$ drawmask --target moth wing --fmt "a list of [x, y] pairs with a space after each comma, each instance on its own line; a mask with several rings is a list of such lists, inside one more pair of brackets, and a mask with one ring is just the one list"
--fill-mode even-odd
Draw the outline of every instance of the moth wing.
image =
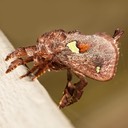
[[85, 76], [95, 79], [95, 80], [104, 81], [110, 80], [115, 74], [118, 58], [119, 54], [117, 46], [114, 46], [114, 40], [112, 37], [111, 40], [103, 39], [105, 38], [98, 36], [100, 35], [96, 35], [97, 37], [97, 41], [93, 41], [95, 40], [93, 38], [89, 44], [91, 46], [89, 50], [87, 52], [83, 53], [76, 53], [72, 52], [68, 49], [63, 50], [62, 52], [57, 55], [60, 61], [74, 72], [77, 72]]

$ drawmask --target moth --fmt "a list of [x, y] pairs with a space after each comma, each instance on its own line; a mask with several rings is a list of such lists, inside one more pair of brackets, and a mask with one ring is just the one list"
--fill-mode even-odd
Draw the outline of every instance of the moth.
[[[80, 99], [82, 95], [84, 90], [83, 91], [84, 88], [87, 84], [85, 77], [87, 77], [100, 81], [106, 81], [110, 80], [114, 77], [116, 70], [119, 57], [119, 54], [118, 41], [124, 32], [118, 28], [114, 32], [113, 36], [111, 36], [103, 32], [104, 33], [98, 33], [91, 35], [85, 35], [81, 33], [78, 31], [73, 31], [67, 32], [61, 29], [52, 31], [45, 33], [38, 38], [36, 44], [32, 46], [22, 47], [18, 48], [7, 56], [5, 60], [7, 61], [8, 60], [15, 57], [17, 58], [13, 61], [12, 61], [6, 72], [7, 73], [11, 72], [13, 70], [18, 66], [21, 65], [25, 65], [30, 62], [34, 63], [32, 68], [28, 70], [28, 72], [20, 77], [21, 78], [28, 76], [31, 74], [34, 74], [33, 80], [37, 78], [42, 74], [43, 74], [47, 71], [56, 71], [66, 69], [67, 71], [67, 81], [66, 86], [64, 90], [63, 95], [59, 103], [59, 108], [63, 108], [72, 104]], [[76, 83], [72, 83], [72, 73], [73, 73], [78, 77], [79, 81]]]

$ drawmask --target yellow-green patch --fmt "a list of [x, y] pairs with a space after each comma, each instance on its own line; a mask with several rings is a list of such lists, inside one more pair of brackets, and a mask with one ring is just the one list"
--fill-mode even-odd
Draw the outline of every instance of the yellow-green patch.
[[97, 66], [96, 68], [96, 72], [99, 73], [100, 73], [101, 67]]
[[70, 50], [75, 53], [79, 53], [79, 49], [76, 47], [76, 43], [78, 42], [74, 41], [71, 41], [73, 42], [69, 42], [67, 45]]

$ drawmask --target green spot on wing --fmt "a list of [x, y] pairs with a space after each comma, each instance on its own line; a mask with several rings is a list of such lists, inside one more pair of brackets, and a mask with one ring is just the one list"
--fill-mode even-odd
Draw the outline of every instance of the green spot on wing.
[[99, 73], [101, 69], [101, 67], [97, 66], [96, 68], [96, 72]]
[[79, 49], [76, 47], [76, 43], [78, 42], [74, 41], [71, 41], [73, 42], [69, 42], [67, 45], [71, 51], [75, 53], [79, 53]]

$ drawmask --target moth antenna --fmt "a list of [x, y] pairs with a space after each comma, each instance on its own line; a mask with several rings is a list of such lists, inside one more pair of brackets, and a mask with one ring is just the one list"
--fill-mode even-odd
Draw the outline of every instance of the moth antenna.
[[123, 34], [124, 32], [125, 31], [118, 29], [120, 28], [117, 28], [114, 33], [113, 37], [115, 40], [117, 42]]

